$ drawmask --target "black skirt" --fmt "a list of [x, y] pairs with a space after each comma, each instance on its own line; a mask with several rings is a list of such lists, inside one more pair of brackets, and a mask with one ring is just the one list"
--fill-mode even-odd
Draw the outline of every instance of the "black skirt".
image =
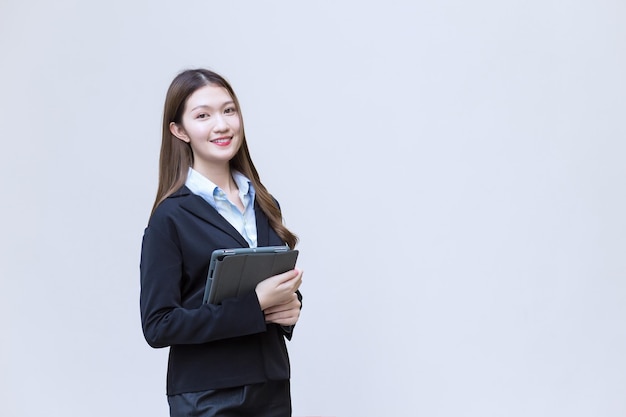
[[171, 417], [245, 417], [249, 416], [260, 417], [291, 417], [292, 413], [289, 380], [282, 381], [271, 381], [264, 383], [248, 385], [240, 387], [228, 388], [197, 392], [180, 394], [168, 396]]

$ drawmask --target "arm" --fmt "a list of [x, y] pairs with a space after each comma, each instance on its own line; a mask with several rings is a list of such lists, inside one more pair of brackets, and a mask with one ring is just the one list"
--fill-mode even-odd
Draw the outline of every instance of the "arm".
[[[148, 344], [153, 347], [163, 347], [176, 344], [196, 344], [262, 332], [266, 330], [264, 315], [255, 292], [251, 292], [242, 297], [229, 299], [218, 305], [203, 304], [192, 308], [185, 306], [181, 294], [181, 290], [184, 279], [183, 272], [184, 257], [179, 247], [167, 233], [149, 226], [144, 234], [141, 257], [141, 289], [140, 304], [143, 332]], [[186, 277], [191, 280], [199, 277]]]

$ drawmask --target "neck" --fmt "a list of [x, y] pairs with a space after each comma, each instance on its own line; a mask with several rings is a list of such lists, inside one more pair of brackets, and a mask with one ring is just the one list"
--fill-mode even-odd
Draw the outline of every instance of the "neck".
[[214, 165], [206, 166], [204, 165], [194, 164], [193, 169], [197, 171], [207, 178], [221, 189], [227, 194], [233, 190], [236, 190], [237, 188], [232, 176], [229, 164], [220, 165], [218, 166]]

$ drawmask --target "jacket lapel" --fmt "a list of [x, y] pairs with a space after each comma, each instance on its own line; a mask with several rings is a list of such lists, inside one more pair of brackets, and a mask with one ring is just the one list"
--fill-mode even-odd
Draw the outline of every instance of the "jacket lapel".
[[269, 232], [270, 228], [268, 219], [258, 205], [255, 199], [254, 209], [255, 207], [255, 214], [257, 230], [257, 247], [269, 246]]
[[[181, 203], [181, 207], [191, 213], [221, 230], [234, 238], [244, 247], [250, 247], [247, 242], [236, 229], [207, 202], [203, 198], [192, 193], [187, 187], [183, 186], [180, 190], [173, 194], [173, 196], [183, 197]], [[258, 226], [258, 219], [257, 221], [257, 228]]]

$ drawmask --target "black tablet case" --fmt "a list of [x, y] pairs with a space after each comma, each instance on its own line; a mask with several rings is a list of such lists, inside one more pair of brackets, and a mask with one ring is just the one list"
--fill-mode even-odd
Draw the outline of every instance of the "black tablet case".
[[297, 262], [298, 250], [287, 250], [283, 247], [281, 251], [271, 252], [229, 253], [225, 251], [215, 258], [214, 268], [210, 267], [203, 303], [218, 304], [226, 298], [238, 296], [255, 289], [257, 284], [267, 278], [294, 269]]

